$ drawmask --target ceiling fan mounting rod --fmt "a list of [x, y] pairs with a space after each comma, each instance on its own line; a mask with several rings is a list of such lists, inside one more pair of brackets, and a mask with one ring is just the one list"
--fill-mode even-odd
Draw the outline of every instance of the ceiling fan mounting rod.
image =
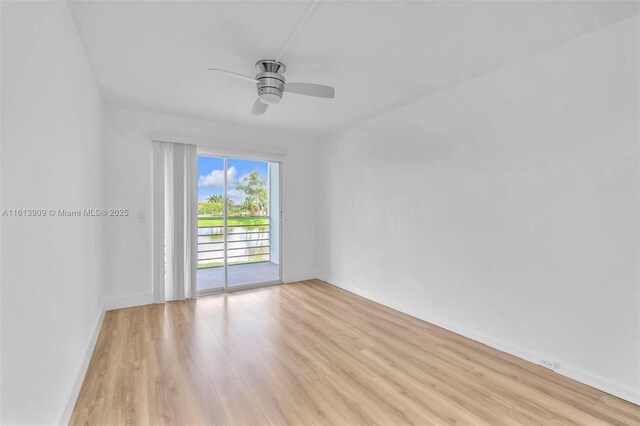
[[276, 60], [266, 59], [258, 61], [255, 65], [256, 69], [259, 73], [272, 73], [283, 74], [286, 70], [286, 66], [282, 63]]
[[305, 12], [302, 16], [298, 22], [296, 26], [287, 39], [277, 55], [275, 59], [276, 62], [279, 62], [304, 26], [308, 20], [312, 15], [315, 11], [319, 4], [321, 0], [312, 0], [309, 5]]

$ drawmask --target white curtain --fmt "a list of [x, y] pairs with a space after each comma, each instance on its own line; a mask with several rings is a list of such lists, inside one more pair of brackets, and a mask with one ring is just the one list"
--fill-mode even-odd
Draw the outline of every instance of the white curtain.
[[153, 142], [153, 271], [154, 299], [156, 303], [174, 300], [182, 300], [196, 296], [197, 245], [197, 153], [196, 146], [192, 145], [161, 142]]

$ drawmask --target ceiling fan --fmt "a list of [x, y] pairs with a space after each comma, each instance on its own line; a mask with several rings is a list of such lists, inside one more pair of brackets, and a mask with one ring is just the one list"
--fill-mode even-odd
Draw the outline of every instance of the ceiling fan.
[[214, 71], [223, 72], [238, 78], [255, 83], [257, 87], [258, 97], [253, 106], [251, 113], [254, 115], [260, 115], [265, 113], [269, 104], [275, 104], [279, 103], [284, 92], [292, 93], [309, 96], [325, 98], [335, 98], [335, 89], [331, 86], [309, 83], [287, 83], [283, 75], [286, 69], [284, 64], [276, 60], [261, 60], [256, 63], [256, 68], [258, 72], [255, 78], [223, 69], [209, 68], [209, 70]]

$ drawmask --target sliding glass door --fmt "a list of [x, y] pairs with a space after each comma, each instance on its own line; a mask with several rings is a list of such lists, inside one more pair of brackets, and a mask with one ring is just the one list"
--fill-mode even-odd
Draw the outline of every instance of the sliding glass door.
[[198, 258], [197, 286], [199, 294], [204, 294], [281, 282], [280, 244], [280, 164], [276, 162], [200, 155], [198, 161]]
[[272, 185], [272, 181], [279, 182], [279, 168], [276, 163], [230, 158], [227, 162], [228, 171], [227, 188], [227, 286], [232, 287], [261, 282], [271, 282], [280, 280], [279, 256], [271, 250], [278, 247], [278, 232], [271, 233], [271, 222], [279, 222], [279, 204], [271, 203], [271, 199], [279, 200], [279, 186]]

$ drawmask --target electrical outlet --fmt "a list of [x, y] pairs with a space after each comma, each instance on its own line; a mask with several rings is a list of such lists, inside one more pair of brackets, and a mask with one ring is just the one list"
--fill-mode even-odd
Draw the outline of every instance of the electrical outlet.
[[558, 362], [552, 360], [541, 358], [539, 361], [539, 365], [548, 369], [552, 370], [556, 370], [558, 367]]

